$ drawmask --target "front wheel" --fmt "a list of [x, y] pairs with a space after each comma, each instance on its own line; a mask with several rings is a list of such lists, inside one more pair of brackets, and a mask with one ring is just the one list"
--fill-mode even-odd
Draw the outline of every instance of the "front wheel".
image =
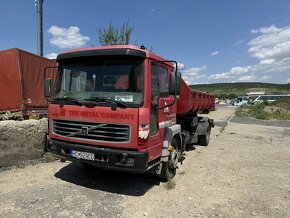
[[176, 174], [176, 169], [179, 158], [179, 153], [178, 144], [176, 140], [177, 139], [173, 139], [171, 145], [169, 160], [166, 162], [162, 162], [162, 167], [161, 172], [158, 176], [162, 181], [166, 182], [173, 178]]

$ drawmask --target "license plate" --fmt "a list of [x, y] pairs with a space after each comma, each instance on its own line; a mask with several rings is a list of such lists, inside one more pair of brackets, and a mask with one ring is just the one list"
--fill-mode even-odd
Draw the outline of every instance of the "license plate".
[[41, 117], [38, 115], [29, 115], [29, 119], [39, 119]]
[[93, 160], [95, 160], [95, 155], [93, 153], [83, 152], [79, 151], [71, 150], [71, 156], [72, 156], [78, 159]]

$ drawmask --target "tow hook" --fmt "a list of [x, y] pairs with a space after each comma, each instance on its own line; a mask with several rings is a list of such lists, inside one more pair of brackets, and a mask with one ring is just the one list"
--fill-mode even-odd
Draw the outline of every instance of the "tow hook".
[[125, 153], [124, 152], [120, 161], [122, 164], [126, 164], [127, 158], [128, 155]]

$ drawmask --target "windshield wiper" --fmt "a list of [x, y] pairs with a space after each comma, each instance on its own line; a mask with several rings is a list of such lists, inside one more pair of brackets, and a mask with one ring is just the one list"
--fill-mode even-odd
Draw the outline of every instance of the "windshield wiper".
[[106, 102], [113, 103], [112, 107], [112, 110], [116, 110], [115, 106], [114, 108], [113, 106], [114, 104], [119, 107], [123, 108], [127, 108], [128, 107], [126, 103], [127, 102], [122, 101], [122, 99], [118, 98], [116, 99], [118, 100], [111, 99], [113, 98], [103, 97], [98, 97], [98, 95], [95, 99], [95, 102]]
[[[55, 98], [52, 100], [61, 101], [59, 102], [67, 101], [71, 102], [79, 106], [93, 107], [97, 106], [97, 103], [86, 100], [74, 99], [76, 98], [68, 97], [63, 97], [61, 98]], [[63, 106], [63, 103], [60, 105]]]
[[117, 100], [115, 100], [111, 99], [114, 101], [118, 104], [123, 106], [123, 108], [127, 108], [128, 107], [126, 102], [125, 102], [119, 97], [117, 97]]
[[117, 99], [119, 100], [115, 100], [111, 98], [103, 97], [97, 97], [94, 99], [84, 99], [82, 100], [70, 97], [63, 97], [59, 98], [55, 98], [52, 100], [59, 101], [61, 107], [65, 106], [64, 105], [64, 101], [67, 101], [75, 104], [79, 106], [94, 107], [100, 105], [97, 103], [106, 102], [111, 103], [112, 110], [116, 110], [116, 107], [127, 108], [127, 104], [119, 98]]
[[63, 102], [64, 101], [68, 101], [80, 106], [84, 105], [83, 104], [83, 101], [70, 97], [57, 97], [59, 98], [55, 98], [52, 100]]

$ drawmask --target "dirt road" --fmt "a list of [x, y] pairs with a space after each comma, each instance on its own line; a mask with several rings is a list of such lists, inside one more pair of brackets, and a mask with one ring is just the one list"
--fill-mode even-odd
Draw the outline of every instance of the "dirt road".
[[38, 164], [21, 169], [17, 168], [0, 172], [0, 217], [169, 217], [247, 217], [251, 216], [264, 217], [290, 217], [290, 127], [258, 125], [234, 121], [225, 126], [234, 112], [234, 108], [224, 106], [209, 115], [216, 120], [217, 127], [212, 131], [212, 143], [207, 147], [198, 147], [186, 153], [186, 158], [171, 184], [161, 183], [152, 175], [137, 175], [98, 170], [93, 168], [86, 168], [78, 164], [54, 162]]

